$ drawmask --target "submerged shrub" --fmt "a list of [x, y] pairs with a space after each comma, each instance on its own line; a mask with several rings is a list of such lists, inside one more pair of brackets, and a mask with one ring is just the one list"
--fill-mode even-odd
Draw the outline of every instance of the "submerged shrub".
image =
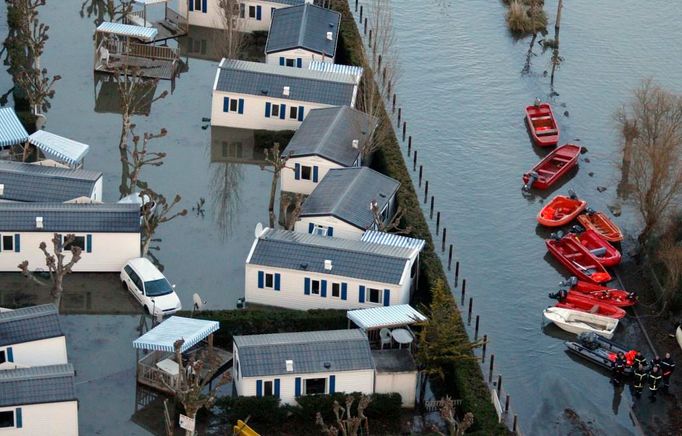
[[506, 16], [506, 20], [509, 28], [512, 32], [520, 34], [534, 33], [546, 30], [547, 21], [547, 17], [540, 3], [535, 6], [529, 5], [525, 2], [518, 0], [512, 0], [509, 5], [509, 9]]

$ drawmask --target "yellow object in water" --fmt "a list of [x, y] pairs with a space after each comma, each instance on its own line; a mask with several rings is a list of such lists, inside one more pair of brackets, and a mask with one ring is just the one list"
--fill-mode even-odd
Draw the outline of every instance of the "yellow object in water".
[[240, 420], [239, 419], [237, 423], [238, 424], [233, 427], [233, 435], [248, 436], [260, 436], [259, 434], [247, 425], [244, 421]]

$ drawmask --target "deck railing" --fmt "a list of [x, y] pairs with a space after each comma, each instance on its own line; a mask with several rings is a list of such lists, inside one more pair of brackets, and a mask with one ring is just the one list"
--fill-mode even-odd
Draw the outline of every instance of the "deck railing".
[[112, 55], [126, 56], [124, 55], [141, 57], [151, 59], [160, 60], [177, 61], [179, 58], [179, 53], [178, 49], [169, 47], [158, 46], [122, 41], [114, 41], [110, 40], [106, 42], [106, 47]]
[[174, 392], [179, 381], [179, 376], [174, 376], [156, 367], [156, 363], [172, 355], [172, 353], [164, 353], [155, 351], [148, 354], [137, 363], [137, 378], [138, 382], [165, 392]]

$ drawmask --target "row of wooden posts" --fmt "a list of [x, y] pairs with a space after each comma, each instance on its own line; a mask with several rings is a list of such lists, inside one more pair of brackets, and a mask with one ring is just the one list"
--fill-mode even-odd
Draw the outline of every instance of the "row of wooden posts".
[[[413, 149], [412, 135], [407, 135], [407, 123], [403, 118], [402, 106], [396, 107], [397, 93], [391, 93], [391, 84], [389, 80], [387, 93], [391, 102], [391, 114], [395, 115], [397, 108], [396, 127], [402, 130], [402, 141], [404, 145], [407, 137], [407, 156], [412, 158], [412, 171], [417, 171], [418, 150]], [[429, 198], [429, 181], [424, 178], [424, 170], [423, 165], [419, 163], [418, 182], [419, 189], [424, 185], [424, 196], [423, 203], [427, 204], [430, 198], [429, 219], [433, 220], [435, 205], [435, 197], [433, 193]], [[496, 382], [493, 383], [495, 355], [491, 353], [489, 361], [488, 372], [486, 380], [488, 384], [495, 387], [495, 391], [501, 406], [502, 402], [502, 375], [498, 373]], [[368, 37], [368, 45], [372, 48], [372, 29], [368, 29], [367, 17], [363, 17], [363, 6], [359, 4], [359, 0], [355, 0], [355, 10], [357, 14], [359, 9], [359, 23], [363, 25], [363, 34]], [[485, 365], [488, 336], [483, 334], [481, 352], [481, 364]], [[460, 272], [460, 261], [456, 259], [454, 271], [454, 288], [458, 288]], [[461, 285], [461, 293], [460, 302], [463, 308], [467, 297], [466, 292], [467, 281], [463, 277]], [[509, 418], [511, 396], [506, 394], [502, 411], [505, 417]], [[453, 246], [451, 242], [448, 246], [447, 270], [452, 271]], [[473, 297], [469, 297], [468, 304], [467, 325], [471, 326], [473, 307]], [[474, 327], [474, 342], [479, 339], [480, 315], [476, 315]], [[444, 253], [447, 241], [447, 229], [443, 225], [441, 241], [441, 253]], [[436, 235], [441, 234], [441, 212], [436, 210]], [[518, 415], [513, 415], [511, 428], [514, 433], [518, 433]], [[377, 58], [378, 70], [381, 71], [382, 58], [380, 53]], [[385, 80], [385, 68], [382, 75]]]

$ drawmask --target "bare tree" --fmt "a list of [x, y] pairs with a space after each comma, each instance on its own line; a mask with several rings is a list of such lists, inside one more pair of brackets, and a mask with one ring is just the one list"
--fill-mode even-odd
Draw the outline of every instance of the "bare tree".
[[364, 434], [369, 435], [369, 430], [368, 419], [363, 413], [371, 401], [370, 396], [362, 395], [359, 400], [357, 410], [357, 416], [352, 416], [351, 409], [353, 403], [355, 399], [352, 395], [347, 395], [345, 401], [345, 408], [335, 400], [333, 404], [333, 410], [336, 420], [334, 424], [328, 426], [325, 424], [321, 413], [317, 411], [316, 418], [316, 424], [321, 428], [321, 432], [328, 436], [335, 436], [339, 434], [346, 436], [357, 436], [362, 428]]
[[230, 162], [214, 162], [211, 166], [211, 188], [214, 194], [210, 197], [215, 221], [217, 225], [223, 232], [223, 236], [227, 235], [231, 229], [235, 213], [240, 203], [240, 197], [239, 186], [243, 178], [243, 166]]
[[104, 21], [110, 21], [114, 22], [124, 18], [133, 10], [133, 0], [86, 0], [81, 4], [80, 15], [82, 17], [88, 17], [95, 16], [95, 23], [98, 25]]
[[[440, 414], [443, 419], [448, 425], [448, 436], [463, 436], [468, 429], [474, 424], [474, 415], [470, 412], [466, 413], [461, 421], [456, 419], [455, 412], [455, 403], [448, 395], [442, 401], [442, 405], [440, 408]], [[431, 430], [442, 436], [446, 436], [434, 425]]]
[[664, 290], [661, 298], [662, 302], [661, 313], [664, 313], [667, 309], [674, 301], [678, 293], [682, 291], [682, 208], [679, 208], [673, 215], [673, 219], [669, 220], [666, 231], [662, 234], [658, 248], [655, 255], [657, 260], [663, 265], [664, 269], [665, 279], [663, 285]]
[[220, 11], [221, 29], [220, 35], [214, 43], [218, 49], [220, 56], [230, 59], [237, 59], [244, 45], [244, 35], [241, 30], [241, 20], [239, 19], [240, 7], [240, 0], [218, 0], [218, 6]]
[[[282, 204], [280, 210], [285, 214], [284, 219], [284, 226], [286, 230], [293, 230], [294, 226], [300, 215], [303, 203], [303, 194], [297, 193], [292, 196], [290, 195], [285, 196], [283, 195], [281, 200]], [[289, 212], [289, 207], [293, 202], [293, 208]]]
[[[166, 152], [153, 152], [148, 150], [149, 142], [155, 139], [165, 137], [167, 133], [166, 129], [162, 129], [156, 134], [145, 132], [142, 137], [133, 134], [132, 141], [132, 149], [128, 145], [122, 150], [126, 153], [121, 157], [122, 163], [122, 184], [120, 187], [120, 192], [122, 197], [131, 193], [137, 188], [146, 188], [148, 185], [140, 180], [140, 175], [144, 166], [159, 166], [163, 165], [163, 160], [166, 156]], [[135, 126], [134, 125], [130, 125], [130, 131], [132, 135]]]
[[[63, 240], [60, 234], [54, 233], [53, 237], [51, 241], [53, 246], [53, 253], [49, 253], [46, 242], [41, 242], [39, 246], [40, 250], [44, 253], [47, 266], [52, 284], [50, 294], [57, 309], [60, 310], [61, 300], [63, 292], [63, 280], [65, 275], [71, 273], [74, 265], [81, 259], [82, 248], [74, 244], [75, 238], [75, 234], [67, 234]], [[31, 278], [39, 284], [45, 284], [36, 277], [29, 269], [29, 261], [27, 259], [17, 266], [27, 278]], [[68, 250], [71, 254], [71, 259], [65, 263], [65, 259], [64, 248], [68, 246]]]
[[373, 217], [373, 222], [376, 229], [383, 232], [392, 232], [398, 234], [409, 234], [413, 231], [411, 226], [404, 227], [406, 228], [401, 227], [401, 223], [404, 212], [402, 208], [398, 207], [394, 215], [387, 222], [383, 217], [377, 202], [373, 200], [370, 205], [370, 207]]
[[142, 213], [142, 227], [143, 231], [141, 248], [142, 256], [146, 256], [149, 249], [155, 233], [159, 225], [170, 221], [180, 216], [186, 216], [188, 212], [185, 208], [178, 211], [173, 211], [182, 198], [177, 193], [170, 204], [164, 196], [155, 192], [149, 188], [147, 188], [141, 191], [140, 195], [144, 200], [145, 196], [149, 201], [143, 206]]
[[288, 160], [288, 156], [281, 155], [280, 150], [280, 143], [275, 142], [271, 150], [265, 149], [265, 160], [269, 166], [264, 164], [260, 166], [262, 170], [269, 171], [273, 174], [271, 185], [270, 197], [268, 209], [269, 217], [269, 227], [274, 228], [277, 221], [277, 217], [274, 210], [278, 182], [281, 174], [282, 169], [287, 168], [286, 164]]
[[645, 245], [649, 238], [670, 215], [682, 194], [682, 97], [674, 94], [654, 83], [651, 79], [646, 79], [634, 93], [634, 98], [630, 104], [619, 111], [617, 115], [624, 141], [624, 158], [629, 147], [629, 163], [625, 162], [629, 170], [629, 177], [632, 188], [632, 197], [644, 221], [644, 225], [638, 237], [639, 244]]

